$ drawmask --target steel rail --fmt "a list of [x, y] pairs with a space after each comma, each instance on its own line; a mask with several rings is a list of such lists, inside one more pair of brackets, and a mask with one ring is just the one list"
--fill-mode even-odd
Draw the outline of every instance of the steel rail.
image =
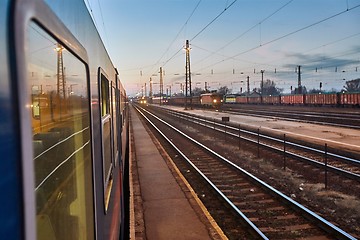
[[[327, 121], [323, 122], [315, 120], [310, 120], [295, 118], [288, 117], [282, 116], [276, 116], [275, 118], [283, 120], [299, 122], [311, 123], [324, 125], [340, 127], [356, 129], [360, 129], [360, 126], [355, 125], [341, 124], [335, 122]], [[225, 112], [238, 115], [244, 115], [257, 117], [261, 117], [274, 118], [274, 116], [264, 114], [248, 113], [241, 113], [237, 111], [234, 111], [226, 110], [222, 112]], [[312, 115], [308, 117], [315, 118], [319, 118], [321, 117]], [[354, 121], [354, 119], [350, 118], [346, 120], [350, 120]]]
[[[259, 236], [261, 239], [268, 240], [268, 239], [254, 223], [242, 213], [240, 209], [239, 209], [232, 203], [230, 199], [229, 199], [222, 193], [220, 189], [217, 188], [215, 184], [213, 184], [211, 180], [195, 166], [192, 162], [174, 143], [157, 127], [155, 125], [150, 119], [146, 117], [144, 113], [141, 112], [138, 108], [139, 107], [135, 107], [138, 112], [145, 118], [168, 143], [183, 157], [196, 171], [225, 201], [245, 222], [256, 234], [258, 238]], [[178, 132], [184, 136], [186, 136], [187, 135], [183, 133], [164, 121], [153, 115], [144, 109], [142, 107], [142, 111], [144, 111], [151, 115]], [[191, 139], [195, 141], [197, 140]], [[201, 144], [197, 142], [196, 142], [196, 143]]]
[[[251, 179], [256, 182], [261, 186], [270, 191], [274, 195], [278, 197], [289, 204], [293, 208], [305, 214], [309, 218], [316, 221], [320, 224], [322, 229], [335, 235], [341, 239], [350, 239], [355, 240], [357, 239], [344, 231], [328, 221], [294, 200], [271, 186], [245, 170], [235, 164], [229, 160], [206, 146], [199, 142], [189, 136], [165, 121], [146, 110], [142, 108], [142, 110], [146, 112], [161, 122], [166, 125], [204, 149], [236, 169]], [[166, 138], [169, 143], [174, 146], [170, 139]], [[221, 193], [222, 196], [226, 197], [227, 201], [231, 202], [225, 195]], [[183, 155], [178, 148], [176, 148], [179, 153]], [[207, 177], [202, 173], [198, 173], [205, 177]], [[219, 193], [220, 190], [216, 188]], [[192, 166], [194, 164], [190, 163]], [[210, 180], [206, 180], [210, 182]], [[233, 205], [237, 208], [233, 203]]]
[[[360, 181], [360, 175], [352, 172], [335, 167], [331, 165], [320, 162], [307, 157], [296, 154], [289, 151], [286, 151], [287, 156], [291, 156], [306, 162], [308, 162], [320, 168], [327, 168], [331, 171], [337, 174], [340, 174], [356, 181]], [[206, 118], [202, 118], [188, 114], [184, 114], [176, 111], [170, 110], [172, 111], [167, 110], [176, 114], [180, 117], [188, 121], [191, 119], [201, 121], [197, 123], [205, 127], [211, 128], [213, 129], [210, 125], [202, 124], [200, 123], [203, 122], [210, 124], [216, 124], [216, 126], [242, 132], [257, 137], [259, 133], [237, 128], [233, 126], [229, 125], [225, 125], [218, 122], [211, 121]], [[330, 152], [326, 152], [327, 155], [332, 157], [338, 159], [343, 162], [348, 163], [355, 165], [360, 165], [360, 160], [355, 159], [348, 157], [343, 156]], [[324, 155], [325, 151], [291, 142], [292, 141], [285, 141], [288, 145], [299, 148], [301, 150], [305, 150], [313, 152]], [[269, 149], [276, 151], [279, 153], [283, 153], [283, 149], [268, 145], [264, 143], [259, 143], [255, 140], [249, 138], [243, 137], [239, 137], [242, 139], [255, 144], [258, 144]], [[261, 133], [259, 137], [270, 140], [281, 143], [285, 140], [272, 137]], [[238, 134], [236, 134], [217, 128], [214, 130], [239, 138]]]

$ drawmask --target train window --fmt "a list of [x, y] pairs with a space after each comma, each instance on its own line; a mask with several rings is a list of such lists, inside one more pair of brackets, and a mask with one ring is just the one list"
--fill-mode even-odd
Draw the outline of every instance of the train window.
[[111, 97], [109, 80], [100, 72], [100, 90], [101, 106], [102, 120], [101, 118], [102, 124], [102, 143], [103, 165], [103, 173], [104, 191], [105, 213], [107, 210], [109, 202], [112, 184], [112, 178], [113, 160], [112, 162], [113, 154], [113, 133], [112, 124], [113, 120], [110, 113], [111, 108], [110, 105], [111, 104], [110, 97]]
[[101, 109], [102, 117], [103, 117], [110, 113], [110, 106], [109, 89], [109, 82], [105, 76], [101, 74]]
[[35, 173], [36, 216], [37, 226], [37, 239], [93, 239], [95, 232], [94, 227], [93, 186], [90, 132], [90, 109], [86, 66], [65, 47], [34, 23], [30, 23], [27, 29], [27, 66], [29, 85], [28, 96], [32, 113], [33, 150], [34, 154], [33, 158]]
[[114, 154], [115, 158], [114, 163], [115, 167], [118, 160], [118, 137], [119, 133], [118, 128], [118, 112], [117, 110], [118, 106], [117, 95], [117, 91], [116, 87], [113, 86], [112, 89], [112, 114], [114, 134], [113, 138], [114, 140]]

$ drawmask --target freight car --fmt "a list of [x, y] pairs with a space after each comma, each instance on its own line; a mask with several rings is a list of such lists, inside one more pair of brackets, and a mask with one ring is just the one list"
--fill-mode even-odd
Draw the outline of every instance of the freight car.
[[339, 105], [344, 106], [354, 106], [359, 107], [360, 105], [360, 93], [338, 93], [338, 97], [337, 98], [339, 102]]
[[217, 108], [221, 107], [223, 101], [222, 96], [221, 94], [213, 93], [205, 93], [207, 94], [202, 94], [199, 96], [192, 96], [190, 104], [190, 97], [172, 97], [167, 99], [167, 103], [170, 105], [181, 106], [185, 107], [185, 100], [187, 100], [186, 102], [186, 106], [201, 107], [206, 107]]
[[[182, 97], [176, 96], [178, 97], [170, 97], [165, 100], [167, 104], [177, 106], [185, 106], [185, 103], [186, 97]], [[191, 99], [191, 105], [196, 106], [200, 106], [200, 96], [193, 96]], [[187, 101], [186, 104], [189, 105], [190, 105], [190, 97], [187, 97]], [[155, 103], [157, 104], [160, 102], [158, 101]]]
[[305, 100], [304, 101], [306, 105], [321, 106], [327, 105], [331, 106], [335, 106], [339, 104], [341, 104], [338, 100], [338, 94], [334, 93], [329, 94], [323, 93], [319, 93], [317, 94], [305, 94], [304, 97]]
[[267, 96], [262, 96], [262, 102], [263, 104], [274, 105], [279, 105], [281, 102], [281, 96], [279, 95], [269, 95]]
[[246, 96], [237, 96], [236, 99], [236, 103], [241, 104], [247, 104], [248, 102], [248, 97]]
[[263, 96], [254, 94], [250, 95], [242, 95], [236, 96], [235, 102], [238, 104], [257, 104], [286, 105], [309, 106], [321, 106], [354, 107], [360, 107], [360, 93], [350, 93], [342, 92], [340, 93], [328, 93], [306, 94], [291, 94], [275, 96]]
[[289, 95], [281, 95], [280, 98], [280, 104], [285, 105], [304, 105], [305, 103], [305, 99], [304, 94], [291, 94]]
[[128, 140], [128, 111], [126, 93], [120, 80], [119, 75], [106, 50], [83, 0], [38, 0], [2, 0], [0, 10], [0, 46], [2, 50], [0, 57], [0, 84], [1, 88], [0, 101], [1, 126], [0, 137], [0, 190], [3, 194], [0, 200], [0, 239], [121, 239], [125, 231], [126, 179]]

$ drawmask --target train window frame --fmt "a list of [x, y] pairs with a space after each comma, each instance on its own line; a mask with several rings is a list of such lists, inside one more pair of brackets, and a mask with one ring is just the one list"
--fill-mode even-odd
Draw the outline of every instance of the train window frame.
[[[32, 144], [32, 137], [31, 118], [33, 114], [29, 114], [29, 101], [26, 87], [29, 87], [29, 80], [27, 74], [27, 52], [26, 50], [27, 40], [26, 30], [32, 21], [58, 42], [66, 47], [78, 60], [84, 64], [89, 97], [90, 96], [89, 65], [88, 55], [85, 49], [47, 5], [43, 0], [20, 0], [14, 2], [10, 15], [8, 35], [9, 49], [13, 49], [13, 54], [9, 55], [11, 78], [17, 80], [12, 82], [12, 89], [15, 93], [16, 99], [15, 100], [18, 104], [18, 109], [17, 116], [19, 128], [18, 138], [20, 142], [20, 150], [21, 175], [23, 202], [23, 235], [30, 239], [36, 239], [36, 212], [35, 205], [36, 199], [34, 190], [35, 188], [35, 178], [33, 158], [34, 152]], [[93, 141], [91, 141], [91, 153], [92, 175], [94, 175], [94, 166], [93, 161], [94, 157], [93, 148]], [[95, 238], [97, 230], [97, 225], [95, 221], [96, 212], [94, 208], [94, 222], [93, 229]], [[93, 196], [95, 200], [95, 188], [93, 179], [92, 180]], [[93, 134], [90, 128], [90, 138], [92, 139]], [[92, 115], [91, 108], [89, 105], [90, 116]], [[92, 125], [92, 121], [90, 117], [90, 125]]]
[[[101, 128], [100, 127], [101, 135], [101, 147], [103, 175], [103, 188], [104, 210], [105, 214], [107, 214], [108, 208], [110, 201], [111, 192], [112, 192], [113, 181], [112, 177], [113, 177], [114, 164], [113, 143], [113, 127], [112, 121], [113, 121], [111, 113], [112, 112], [111, 105], [111, 81], [105, 71], [100, 67], [98, 69], [98, 83], [99, 105]], [[111, 126], [109, 132], [110, 140], [110, 145], [109, 143], [110, 151], [110, 160], [109, 167], [110, 168], [106, 169], [106, 158], [105, 154], [106, 154], [105, 150], [107, 145], [105, 144], [104, 137], [105, 125]], [[107, 99], [105, 99], [107, 106], [105, 106], [106, 111], [104, 115], [103, 110], [104, 109], [103, 102], [103, 91], [106, 90], [106, 95]], [[105, 84], [107, 89], [102, 89]]]
[[111, 92], [111, 111], [113, 120], [112, 124], [113, 128], [113, 135], [112, 133], [113, 141], [113, 151], [114, 169], [117, 165], [118, 160], [119, 162], [119, 156], [120, 152], [119, 147], [119, 143], [118, 139], [120, 132], [119, 134], [118, 118], [119, 120], [118, 105], [119, 104], [118, 102], [117, 91], [118, 93], [117, 84], [113, 82], [112, 81]]

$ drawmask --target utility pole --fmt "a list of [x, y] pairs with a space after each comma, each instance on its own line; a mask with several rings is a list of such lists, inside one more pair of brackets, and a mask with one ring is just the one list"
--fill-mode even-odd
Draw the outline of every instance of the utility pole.
[[146, 89], [144, 91], [145, 95], [144, 95], [146, 98], [147, 88], [147, 83], [145, 82], [144, 88]]
[[189, 95], [190, 97], [190, 107], [192, 110], [192, 101], [191, 84], [191, 79], [190, 62], [190, 53], [189, 40], [186, 40], [186, 48], [185, 46], [186, 54], [186, 72], [185, 91], [186, 92], [185, 97], [185, 109], [187, 109], [187, 99]]
[[298, 93], [301, 94], [302, 94], [302, 90], [301, 79], [301, 67], [299, 64], [298, 69]]
[[150, 81], [149, 79], [150, 84], [149, 97], [152, 98], [153, 96], [153, 85], [151, 77], [150, 76]]
[[249, 96], [250, 92], [250, 87], [249, 78], [251, 77], [247, 76], [247, 93]]
[[64, 48], [58, 43], [56, 48], [57, 54], [57, 93], [59, 97], [65, 99], [66, 95], [66, 84], [64, 68], [63, 63], [63, 56], [62, 52]]
[[263, 95], [263, 88], [264, 84], [263, 77], [265, 70], [261, 70], [262, 77], [261, 84], [261, 95]]
[[163, 71], [161, 66], [160, 68], [160, 105], [162, 105], [163, 90]]

